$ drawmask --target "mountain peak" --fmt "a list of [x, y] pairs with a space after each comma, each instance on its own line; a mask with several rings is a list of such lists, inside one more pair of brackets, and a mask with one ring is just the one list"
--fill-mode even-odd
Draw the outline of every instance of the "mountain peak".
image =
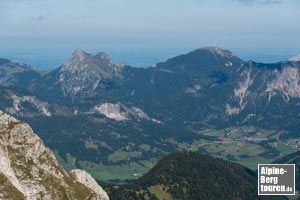
[[102, 80], [114, 79], [119, 80], [121, 76], [121, 70], [117, 65], [112, 63], [109, 57], [106, 53], [100, 52], [95, 55], [91, 54], [79, 49], [76, 49], [71, 56], [69, 60], [64, 63], [59, 69], [53, 72], [54, 79], [56, 79], [55, 82], [60, 84], [64, 95], [78, 95], [79, 96], [84, 94], [89, 96], [93, 96], [97, 88], [101, 83], [102, 85]]
[[88, 53], [79, 48], [76, 48], [72, 54], [77, 55], [88, 54]]
[[71, 54], [71, 58], [72, 60], [75, 59], [78, 63], [78, 61], [82, 61], [86, 58], [91, 56], [91, 55], [84, 51], [78, 48]]
[[103, 52], [100, 52], [93, 56], [94, 59], [104, 61], [108, 63], [111, 63], [111, 59], [110, 59], [109, 55]]
[[76, 63], [81, 62], [89, 58], [91, 58], [97, 61], [100, 61], [106, 63], [111, 63], [111, 59], [110, 59], [109, 55], [103, 52], [100, 52], [95, 55], [93, 55], [82, 50], [78, 48], [76, 49], [75, 49], [73, 53], [72, 53], [69, 61], [72, 61], [72, 63]]
[[225, 66], [226, 68], [235, 67], [241, 66], [244, 62], [243, 60], [234, 55], [231, 51], [222, 49], [217, 47], [203, 47], [190, 52], [167, 60], [166, 62], [157, 64], [157, 68], [166, 68], [175, 72], [174, 70], [178, 71], [182, 71], [185, 73], [191, 73], [191, 75], [195, 73], [203, 73], [209, 70], [223, 70]]
[[63, 71], [67, 71], [73, 69], [75, 65], [76, 66], [81, 66], [84, 61], [88, 61], [88, 63], [91, 57], [92, 59], [92, 55], [78, 48], [74, 50], [70, 57], [64, 64], [62, 68]]
[[222, 49], [218, 47], [214, 47], [213, 46], [209, 47], [204, 47], [200, 49], [209, 51], [214, 54], [219, 55], [223, 57], [232, 57], [233, 55], [234, 54], [230, 51], [226, 49]]
[[300, 60], [300, 55], [297, 55], [289, 59], [289, 61], [299, 62]]

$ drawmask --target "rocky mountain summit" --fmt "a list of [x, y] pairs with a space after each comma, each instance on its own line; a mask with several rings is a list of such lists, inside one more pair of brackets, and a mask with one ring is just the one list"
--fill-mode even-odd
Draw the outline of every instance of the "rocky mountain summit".
[[122, 79], [122, 65], [113, 64], [110, 59], [108, 55], [102, 52], [98, 53], [94, 55], [87, 53], [77, 48], [71, 55], [68, 61], [67, 61], [59, 68], [53, 71], [48, 74], [34, 86], [36, 92], [46, 97], [49, 92], [53, 97], [53, 92], [56, 95], [63, 96], [59, 98], [71, 99], [75, 98], [79, 96], [91, 97], [96, 95], [99, 88], [104, 87], [112, 81], [117, 81]]
[[0, 199], [13, 200], [21, 199], [32, 200], [36, 200], [41, 199], [45, 200], [76, 199], [81, 200], [85, 199], [96, 200], [107, 200], [109, 199], [106, 193], [95, 181], [91, 176], [84, 171], [80, 170], [71, 171], [69, 175], [59, 164], [54, 155], [48, 148], [46, 148], [40, 138], [34, 134], [32, 130], [28, 124], [21, 122], [10, 116], [0, 111]]
[[289, 59], [289, 61], [300, 62], [300, 55], [297, 55]]

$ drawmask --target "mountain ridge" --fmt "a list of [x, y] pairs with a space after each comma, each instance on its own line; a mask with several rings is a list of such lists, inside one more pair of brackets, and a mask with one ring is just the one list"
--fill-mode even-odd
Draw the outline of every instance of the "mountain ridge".
[[23, 63], [17, 62], [12, 61], [8, 59], [0, 58], [0, 85], [5, 86], [29, 87], [32, 83], [32, 81], [39, 79], [41, 75], [40, 74], [37, 70], [29, 65]]
[[[30, 200], [41, 199], [76, 199], [80, 200], [85, 199], [104, 200], [108, 200], [108, 196], [99, 185], [95, 185], [95, 180], [84, 171], [71, 171], [72, 176], [65, 172], [56, 159], [54, 155], [49, 149], [45, 147], [39, 136], [35, 135], [29, 125], [21, 122], [10, 116], [0, 111], [0, 181], [5, 183], [4, 187], [0, 191], [0, 198], [11, 199], [11, 190], [17, 191], [18, 199], [25, 199]], [[82, 177], [86, 177], [86, 182], [82, 181]], [[90, 184], [83, 185], [88, 182]]]
[[[286, 146], [292, 152], [299, 137], [298, 130], [300, 107], [299, 101], [300, 95], [300, 63], [288, 61], [268, 64], [244, 61], [235, 56], [229, 51], [211, 47], [190, 52], [184, 55], [177, 56], [150, 68], [136, 68], [128, 66], [120, 67], [116, 65], [108, 66], [106, 55], [101, 53], [95, 56], [104, 59], [106, 64], [101, 64], [90, 54], [79, 51], [74, 56], [79, 60], [74, 63], [70, 57], [69, 70], [61, 72], [62, 66], [44, 76], [29, 87], [18, 89], [28, 92], [21, 92], [11, 88], [0, 88], [0, 109], [29, 123], [38, 135], [42, 137], [46, 144], [67, 162], [71, 155], [76, 161], [71, 167], [87, 169], [92, 172], [97, 168], [122, 166], [132, 162], [145, 171], [154, 164], [145, 165], [140, 163], [159, 158], [173, 151], [193, 148], [194, 151], [207, 152], [212, 151], [209, 145], [202, 145], [203, 141], [209, 144], [222, 140], [230, 139], [231, 143], [245, 142], [249, 146], [255, 145], [260, 153], [254, 155], [250, 150], [243, 154], [224, 151], [212, 152], [238, 161], [257, 158], [266, 159], [277, 159], [281, 153], [286, 154], [276, 144]], [[125, 173], [132, 179], [136, 178], [128, 168]], [[241, 135], [238, 139], [235, 132], [231, 138], [230, 133], [237, 129]], [[205, 130], [220, 133], [215, 135], [206, 135]], [[112, 175], [104, 179], [109, 182], [115, 179]], [[80, 60], [77, 54], [88, 57]]]

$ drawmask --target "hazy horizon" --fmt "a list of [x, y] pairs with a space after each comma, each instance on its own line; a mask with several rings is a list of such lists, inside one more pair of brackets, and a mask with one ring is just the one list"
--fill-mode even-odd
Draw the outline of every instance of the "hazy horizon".
[[300, 1], [296, 0], [226, 0], [222, 1], [212, 0], [188, 0], [184, 1], [176, 0], [153, 1], [137, 0], [67, 0], [63, 1], [53, 0], [1, 0], [0, 5], [0, 57], [5, 57], [27, 63], [37, 67], [51, 69], [60, 65], [66, 60], [75, 48], [80, 48], [88, 52], [95, 53], [99, 51], [104, 51], [111, 55], [114, 62], [127, 64], [140, 67], [147, 67], [171, 57], [206, 46], [216, 46], [228, 49], [245, 60], [255, 60], [261, 62], [275, 62], [300, 53], [300, 11]]
[[[176, 56], [184, 54], [196, 49], [197, 48], [184, 48], [158, 49], [154, 48], [134, 49], [117, 49], [83, 48], [77, 47], [87, 52], [94, 54], [98, 52], [104, 52], [108, 53], [114, 63], [125, 64], [135, 67], [150, 67], [159, 62], [163, 62], [168, 59]], [[0, 48], [0, 58], [6, 58], [11, 60], [25, 63], [37, 68], [45, 70], [52, 70], [62, 65], [70, 56], [70, 54], [76, 49], [61, 49], [23, 50], [6, 50]], [[272, 63], [286, 60], [300, 53], [297, 48], [283, 49], [271, 49], [273, 48], [266, 49], [262, 48], [258, 49], [234, 49], [224, 48], [232, 51], [236, 55], [245, 61], [252, 60], [257, 62]]]

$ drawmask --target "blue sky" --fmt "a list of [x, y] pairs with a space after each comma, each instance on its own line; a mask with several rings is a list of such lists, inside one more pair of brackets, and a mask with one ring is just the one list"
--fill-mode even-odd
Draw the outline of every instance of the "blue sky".
[[0, 0], [0, 50], [31, 49], [41, 50], [54, 49], [73, 49], [77, 47], [85, 49], [123, 49], [154, 48], [177, 49], [193, 49], [205, 46], [218, 46], [231, 49], [254, 49], [258, 48], [265, 49], [288, 49], [299, 50], [300, 42], [300, 0], [151, 0], [26, 0]]

